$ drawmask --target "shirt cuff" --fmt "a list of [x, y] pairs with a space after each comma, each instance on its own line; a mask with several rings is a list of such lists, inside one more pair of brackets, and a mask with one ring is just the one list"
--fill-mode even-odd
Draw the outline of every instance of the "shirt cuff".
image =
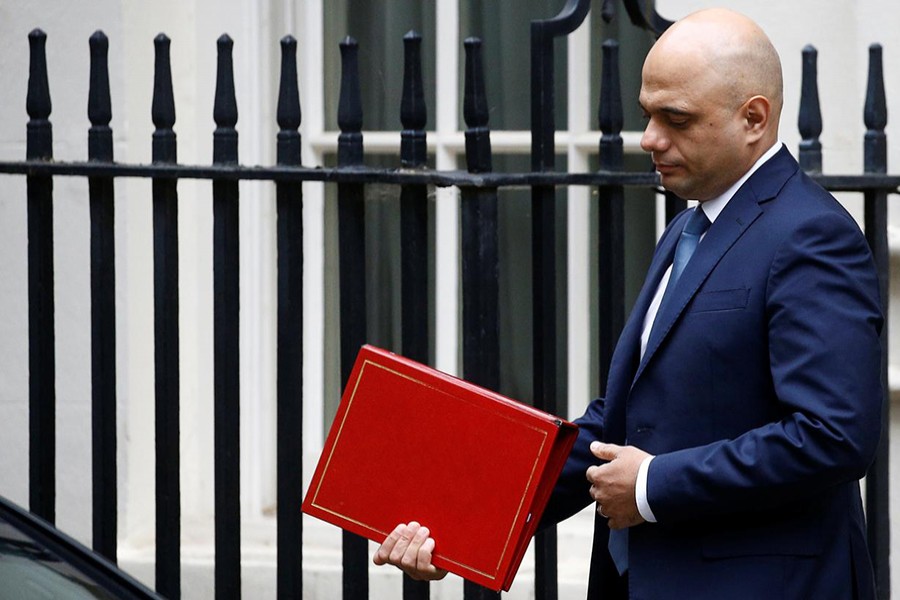
[[656, 523], [657, 521], [649, 505], [647, 497], [647, 481], [649, 466], [654, 457], [650, 455], [641, 462], [637, 476], [635, 488], [636, 503], [639, 513], [646, 522]]

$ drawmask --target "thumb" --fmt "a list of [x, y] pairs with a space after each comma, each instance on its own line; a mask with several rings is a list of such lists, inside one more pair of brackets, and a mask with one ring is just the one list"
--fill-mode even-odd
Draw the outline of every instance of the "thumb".
[[602, 460], [611, 461], [617, 458], [623, 447], [613, 444], [609, 444], [595, 441], [590, 444], [590, 449], [594, 456]]

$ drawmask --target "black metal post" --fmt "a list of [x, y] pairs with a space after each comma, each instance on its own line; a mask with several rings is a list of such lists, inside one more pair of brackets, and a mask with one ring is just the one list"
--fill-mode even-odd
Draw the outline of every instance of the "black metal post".
[[[117, 559], [117, 495], [116, 376], [116, 341], [114, 187], [112, 177], [90, 177], [89, 181], [91, 236], [92, 407], [92, 442], [93, 548], [113, 562]], [[91, 125], [88, 134], [88, 156], [90, 161], [113, 162], [112, 130], [109, 126], [112, 117], [108, 67], [108, 38], [102, 31], [96, 31], [89, 40], [91, 60], [88, 114]]]
[[807, 45], [802, 51], [802, 82], [798, 126], [802, 139], [799, 145], [799, 162], [802, 169], [809, 173], [822, 173], [822, 146], [819, 140], [823, 127], [819, 98], [817, 80], [817, 50], [811, 45]]
[[[599, 263], [599, 290], [598, 305], [600, 326], [599, 349], [601, 374], [600, 379], [600, 394], [605, 394], [609, 365], [616, 342], [624, 325], [625, 315], [625, 284], [624, 280], [625, 264], [625, 203], [623, 185], [598, 187]], [[602, 81], [599, 111], [599, 123], [602, 134], [599, 146], [600, 169], [604, 171], [622, 171], [624, 164], [623, 141], [621, 135], [624, 120], [621, 93], [618, 53], [620, 45], [614, 39], [603, 43]]]
[[[156, 590], [171, 600], [177, 600], [181, 595], [180, 572], [180, 467], [179, 414], [180, 410], [178, 252], [177, 179], [157, 177], [153, 181], [154, 281], [154, 306], [156, 429]], [[177, 142], [174, 130], [175, 110], [170, 61], [170, 39], [161, 33], [155, 39], [155, 63], [152, 117], [154, 124], [152, 159], [154, 163], [177, 164]]]
[[[56, 454], [55, 431], [55, 332], [53, 237], [53, 178], [45, 175], [28, 175], [27, 182], [29, 336], [29, 509], [52, 524], [55, 520], [55, 460]], [[30, 63], [26, 108], [28, 113], [26, 159], [52, 161], [52, 126], [49, 118], [51, 107], [46, 58], [46, 34], [38, 28], [29, 33]]]
[[[278, 267], [277, 364], [277, 597], [281, 600], [290, 600], [302, 597], [303, 584], [302, 561], [302, 516], [298, 508], [302, 503], [302, 448], [303, 414], [303, 281], [303, 223], [302, 184], [297, 182], [276, 181]], [[277, 135], [277, 164], [287, 166], [299, 166], [301, 162], [301, 137], [298, 130], [301, 120], [296, 58], [297, 42], [292, 36], [285, 36], [281, 41], [282, 63], [277, 115], [280, 130]]]
[[[214, 310], [214, 429], [215, 515], [215, 594], [217, 599], [240, 598], [241, 590], [240, 485], [240, 442], [239, 313], [239, 197], [238, 182], [233, 180], [215, 180], [213, 184], [213, 232]], [[238, 160], [238, 134], [235, 128], [238, 116], [235, 94], [232, 57], [233, 41], [227, 34], [217, 40], [218, 53], [217, 78], [214, 107], [214, 120], [217, 126], [213, 135], [213, 164], [236, 164]]]
[[[357, 183], [343, 183], [338, 185], [340, 319], [341, 357], [341, 375], [342, 387], [347, 382], [358, 351], [366, 339], [366, 274], [364, 185]], [[338, 142], [338, 166], [361, 166], [363, 161], [362, 116], [358, 69], [358, 46], [355, 40], [348, 37], [340, 45], [342, 60], [342, 75], [338, 114], [338, 123], [341, 131]], [[344, 531], [342, 535], [343, 565], [343, 598], [363, 600], [368, 597], [368, 544], [366, 538]]]
[[[533, 393], [535, 405], [550, 413], [557, 414], [557, 333], [556, 328], [557, 308], [556, 297], [557, 289], [555, 239], [556, 218], [555, 201], [555, 189], [551, 186], [533, 186], [532, 191], [532, 231], [533, 345]], [[590, 0], [568, 0], [556, 18], [531, 22], [531, 111], [532, 155], [531, 166], [533, 171], [552, 171], [555, 167], [554, 38], [568, 35], [582, 23], [590, 7]], [[557, 540], [555, 527], [537, 534], [535, 544], [536, 566], [535, 573], [536, 597], [540, 600], [555, 600], [558, 596], [557, 567]]]
[[[401, 331], [402, 351], [405, 356], [423, 363], [429, 363], [428, 338], [428, 215], [427, 185], [403, 185], [400, 191], [401, 265], [401, 294], [402, 318]], [[416, 31], [409, 31], [404, 37], [404, 74], [400, 116], [403, 129], [401, 133], [401, 163], [404, 168], [425, 168], [427, 156], [426, 137], [427, 109], [424, 96], [421, 61], [421, 37]], [[429, 585], [427, 581], [417, 581], [403, 575], [403, 600], [426, 600], [429, 596]]]
[[[499, 263], [498, 236], [498, 200], [496, 188], [473, 189], [463, 187], [461, 195], [461, 261], [463, 318], [463, 378], [487, 388], [497, 390], [500, 382], [499, 343]], [[481, 39], [469, 38], [465, 40], [466, 59], [464, 105], [467, 171], [471, 173], [489, 173], [492, 169], [490, 131], [488, 125], [489, 116], [482, 63]]]
[[[463, 377], [486, 388], [497, 390], [500, 384], [499, 347], [499, 260], [498, 237], [498, 200], [496, 188], [473, 189], [462, 188], [460, 209], [462, 298], [463, 306]], [[467, 168], [470, 173], [488, 173], [492, 171], [489, 118], [483, 71], [480, 39], [470, 38], [465, 41], [466, 59], [464, 105]], [[464, 599], [469, 600], [487, 600], [500, 597], [500, 594], [466, 580], [464, 584]]]
[[[599, 282], [598, 297], [600, 396], [605, 394], [608, 380], [609, 366], [615, 346], [625, 322], [625, 199], [623, 185], [598, 186], [598, 233]], [[601, 92], [599, 110], [599, 124], [602, 134], [599, 145], [600, 169], [604, 171], [617, 172], [622, 170], [624, 165], [623, 141], [621, 136], [624, 120], [620, 83], [619, 44], [613, 39], [603, 43], [602, 54]], [[599, 572], [592, 569], [588, 586], [589, 598], [610, 593], [621, 586], [621, 578], [610, 570]], [[595, 514], [593, 541], [593, 552], [606, 552], [609, 535], [607, 520]]]
[[[877, 597], [881, 600], [890, 599], [890, 524], [889, 477], [890, 390], [888, 384], [888, 325], [887, 320], [881, 333], [882, 355], [882, 382], [884, 393], [882, 410], [883, 430], [875, 460], [868, 472], [866, 480], [866, 508], [869, 550], [875, 567]], [[885, 131], [887, 120], [887, 112], [883, 73], [882, 48], [878, 43], [869, 47], [869, 61], [868, 84], [864, 113], [864, 119], [867, 129], [864, 141], [864, 169], [866, 173], [887, 173], [887, 141]], [[888, 226], [887, 190], [865, 191], [865, 232], [873, 254], [878, 274], [881, 291], [882, 311], [886, 317], [889, 313], [889, 290], [890, 256], [887, 230]]]
[[638, 27], [653, 32], [657, 37], [663, 33], [673, 22], [666, 19], [660, 16], [655, 9], [653, 0], [623, 0], [627, 12], [632, 23]]
[[665, 219], [666, 224], [670, 223], [678, 214], [687, 208], [687, 201], [680, 198], [672, 192], [665, 190], [664, 193]]
[[[402, 349], [405, 356], [424, 363], [428, 363], [428, 275], [427, 268], [428, 246], [428, 222], [427, 185], [403, 185], [400, 190], [401, 216], [402, 278]], [[425, 167], [427, 156], [426, 137], [427, 109], [424, 98], [421, 62], [421, 35], [411, 30], [403, 38], [405, 50], [403, 92], [401, 103], [401, 163], [404, 168], [416, 169]]]
[[[633, 25], [651, 32], [658, 38], [666, 29], [671, 26], [674, 22], [664, 18], [657, 12], [653, 3], [646, 0], [622, 0], [629, 18]], [[669, 223], [675, 216], [687, 207], [687, 202], [666, 190], [664, 194], [664, 202], [665, 222]], [[604, 9], [610, 13], [614, 12], [611, 2], [604, 4]]]
[[[462, 188], [460, 209], [462, 294], [463, 378], [489, 389], [498, 390], [500, 385], [499, 312], [498, 198], [496, 188], [473, 189]], [[467, 169], [471, 173], [488, 173], [492, 171], [489, 118], [483, 71], [480, 39], [470, 38], [465, 41], [466, 57], [464, 107]], [[484, 600], [499, 598], [500, 594], [466, 580], [464, 584], [464, 599], [469, 600]]]

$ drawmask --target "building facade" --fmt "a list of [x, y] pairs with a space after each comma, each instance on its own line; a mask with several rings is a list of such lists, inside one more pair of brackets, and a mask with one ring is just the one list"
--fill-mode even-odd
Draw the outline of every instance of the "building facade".
[[[86, 160], [88, 37], [100, 28], [109, 36], [115, 158], [124, 163], [150, 163], [153, 38], [161, 31], [170, 36], [180, 163], [200, 165], [211, 163], [217, 37], [225, 31], [233, 38], [241, 164], [274, 165], [280, 37], [289, 33], [297, 38], [304, 165], [334, 165], [337, 143], [338, 41], [351, 34], [361, 45], [366, 163], [397, 167], [403, 35], [411, 29], [422, 33], [430, 167], [465, 168], [461, 89], [464, 38], [474, 35], [484, 39], [496, 170], [526, 171], [530, 149], [528, 94], [528, 22], [557, 14], [561, 0], [215, 0], [99, 0], [87, 4], [34, 0], [1, 5], [0, 34], [5, 51], [0, 59], [0, 159], [21, 161], [25, 153], [28, 32], [37, 26], [47, 32], [55, 159]], [[889, 113], [900, 99], [900, 49], [891, 47], [900, 19], [890, 0], [723, 1], [716, 3], [751, 15], [770, 34], [784, 65], [786, 90], [781, 139], [796, 153], [802, 47], [812, 43], [818, 50], [825, 173], [862, 172], [863, 107], [870, 43], [883, 44]], [[272, 185], [241, 182], [241, 484], [244, 598], [275, 597], [275, 205]], [[118, 179], [116, 223], [120, 564], [152, 585], [154, 552], [154, 414], [151, 188], [146, 180]], [[183, 588], [185, 598], [212, 598], [213, 514], [212, 212], [208, 182], [186, 180], [179, 182]], [[89, 223], [85, 180], [55, 178], [58, 441], [57, 526], [89, 544], [91, 535]], [[597, 168], [600, 45], [609, 36], [621, 42], [627, 164], [638, 171], [650, 167], [639, 147], [641, 125], [636, 100], [641, 60], [653, 38], [630, 25], [621, 6], [612, 24], [603, 23], [598, 2], [585, 24], [557, 46], [557, 168], [584, 172]], [[0, 494], [28, 506], [28, 316], [24, 177], [0, 176], [5, 192], [0, 199], [0, 468]], [[332, 190], [326, 184], [304, 184], [304, 456], [297, 459], [309, 479], [340, 393], [337, 338], [336, 221]], [[596, 284], [590, 188], [571, 187], [560, 194], [563, 286], [559, 293], [562, 378], [559, 389], [568, 418], [578, 416], [599, 387], [592, 286]], [[528, 302], [528, 245], [518, 244], [529, 215], [514, 191], [501, 196], [501, 303], [506, 307], [501, 325], [501, 391], [528, 401]], [[429, 202], [433, 224], [432, 357], [437, 368], [459, 374], [458, 190], [438, 187]], [[308, 520], [304, 548], [308, 598], [331, 597], [340, 582], [340, 534], [334, 528]], [[645, 194], [630, 207], [626, 296], [633, 299], [664, 217], [661, 200]], [[593, 517], [589, 509], [560, 527], [561, 598], [583, 598]], [[392, 348], [398, 344], [397, 274], [387, 266], [370, 274], [375, 292], [368, 310], [372, 342]], [[372, 262], [391, 264], [398, 251], [389, 191], [369, 198]], [[372, 574], [373, 598], [399, 598], [400, 577], [379, 569]], [[712, 3], [699, 0], [657, 0], [657, 11], [673, 20]], [[461, 583], [453, 578], [432, 587], [432, 598], [459, 598]], [[509, 597], [531, 597], [528, 558]], [[899, 219], [890, 227], [892, 275], [900, 265]], [[895, 352], [889, 375], [892, 403], [900, 386]], [[855, 215], [861, 215], [861, 198], [850, 194], [839, 197]], [[893, 310], [890, 316], [892, 350], [900, 328]], [[889, 144], [889, 165], [899, 164], [900, 146]], [[900, 439], [900, 415], [890, 422], [894, 440]], [[891, 300], [898, 299], [898, 277], [892, 277]], [[894, 499], [891, 514], [900, 516], [900, 501]], [[895, 441], [891, 464], [900, 464]]]

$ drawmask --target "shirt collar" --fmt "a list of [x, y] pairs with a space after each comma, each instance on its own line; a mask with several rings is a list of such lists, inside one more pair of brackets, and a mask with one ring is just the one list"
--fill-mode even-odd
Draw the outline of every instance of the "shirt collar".
[[701, 203], [702, 208], [711, 223], [714, 222], [730, 200], [738, 190], [760, 167], [774, 156], [781, 149], [782, 143], [777, 141], [771, 148], [760, 157], [748, 171], [727, 190], [719, 196], [708, 201]]

